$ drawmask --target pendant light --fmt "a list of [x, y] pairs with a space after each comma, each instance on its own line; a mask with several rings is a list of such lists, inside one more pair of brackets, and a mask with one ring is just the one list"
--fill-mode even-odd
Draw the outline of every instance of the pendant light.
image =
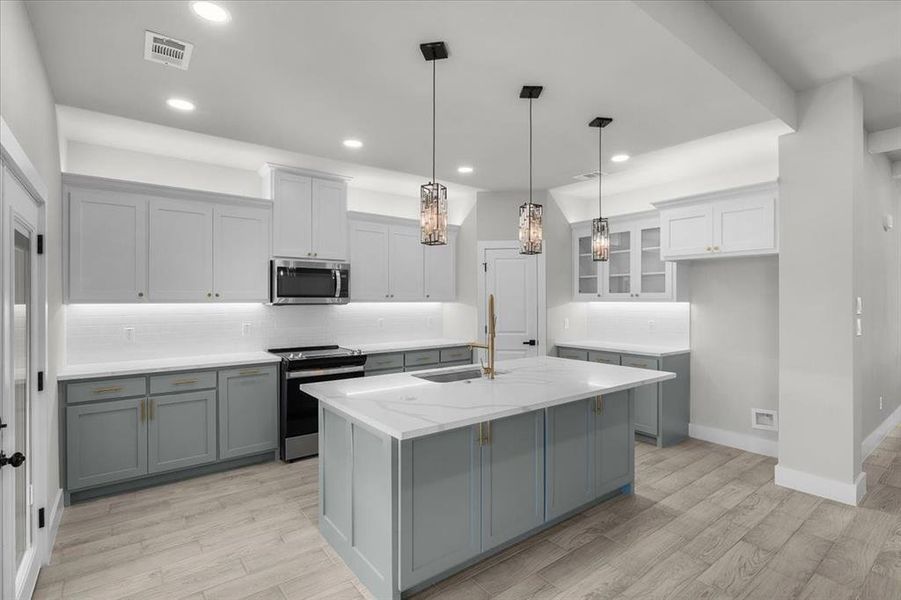
[[588, 126], [598, 128], [599, 134], [598, 177], [598, 217], [592, 220], [592, 225], [591, 246], [592, 260], [604, 262], [608, 261], [609, 257], [609, 227], [608, 220], [603, 217], [602, 208], [602, 133], [603, 129], [612, 122], [612, 118], [597, 117], [590, 122]]
[[543, 86], [523, 86], [519, 98], [529, 98], [529, 201], [520, 206], [519, 225], [520, 254], [533, 255], [542, 253], [542, 228], [543, 206], [532, 202], [532, 101], [538, 98], [543, 90]]
[[435, 174], [436, 156], [436, 61], [448, 58], [447, 47], [443, 41], [420, 44], [420, 48], [425, 60], [431, 62], [433, 68], [432, 83], [432, 176], [429, 183], [421, 186], [420, 220], [421, 224], [421, 245], [447, 245], [447, 210], [446, 187], [437, 182]]

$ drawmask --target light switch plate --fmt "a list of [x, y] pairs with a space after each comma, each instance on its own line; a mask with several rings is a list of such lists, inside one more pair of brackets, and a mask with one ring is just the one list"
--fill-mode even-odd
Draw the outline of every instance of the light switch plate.
[[566, 330], [570, 328], [570, 323], [569, 318], [564, 318], [563, 328]]
[[242, 336], [246, 337], [247, 336], [251, 335], [252, 329], [252, 323], [250, 322], [243, 322], [242, 325]]
[[135, 327], [124, 327], [123, 332], [125, 340], [130, 343], [134, 343], [135, 339]]

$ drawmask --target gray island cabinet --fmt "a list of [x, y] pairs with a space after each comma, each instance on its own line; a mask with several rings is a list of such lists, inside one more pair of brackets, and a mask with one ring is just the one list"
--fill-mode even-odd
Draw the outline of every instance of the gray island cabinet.
[[[672, 373], [541, 357], [500, 362], [497, 379], [478, 378], [439, 384], [420, 378], [433, 372], [395, 374], [304, 385], [303, 390], [320, 399], [320, 532], [377, 599], [394, 599], [417, 591], [590, 506], [631, 490], [634, 477], [634, 387], [674, 378]], [[464, 367], [435, 371], [440, 373], [475, 369]]]

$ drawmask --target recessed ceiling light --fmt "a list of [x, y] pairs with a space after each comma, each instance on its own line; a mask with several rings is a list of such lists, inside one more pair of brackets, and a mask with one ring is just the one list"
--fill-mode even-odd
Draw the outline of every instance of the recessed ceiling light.
[[458, 173], [464, 174], [468, 174], [473, 172], [473, 167], [469, 166], [461, 166], [457, 168]]
[[627, 154], [616, 154], [611, 157], [611, 161], [617, 163], [628, 161], [631, 157]]
[[350, 148], [357, 149], [362, 148], [363, 144], [360, 140], [354, 139], [346, 139], [342, 142], [344, 146]]
[[196, 15], [208, 21], [215, 23], [227, 23], [231, 19], [229, 12], [224, 8], [212, 2], [204, 1], [194, 1], [191, 6]]
[[179, 98], [169, 98], [167, 101], [167, 105], [171, 108], [181, 111], [188, 112], [195, 110], [195, 105], [191, 102], [187, 100]]

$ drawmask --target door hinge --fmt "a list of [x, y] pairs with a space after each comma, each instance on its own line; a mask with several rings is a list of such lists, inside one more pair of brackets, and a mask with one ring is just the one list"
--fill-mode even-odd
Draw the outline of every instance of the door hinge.
[[482, 263], [484, 272], [488, 273], [487, 272], [488, 268], [488, 263], [486, 262], [484, 262]]
[[27, 502], [28, 506], [32, 506], [34, 502], [33, 497], [33, 484], [29, 484], [27, 488]]
[[43, 507], [38, 509], [38, 528], [44, 528], [45, 526], [45, 510]]
[[44, 372], [42, 371], [38, 371], [37, 376], [37, 390], [39, 391], [43, 391], [44, 389]]
[[44, 252], [44, 235], [42, 234], [38, 234], [37, 237], [37, 254], [41, 256]]

